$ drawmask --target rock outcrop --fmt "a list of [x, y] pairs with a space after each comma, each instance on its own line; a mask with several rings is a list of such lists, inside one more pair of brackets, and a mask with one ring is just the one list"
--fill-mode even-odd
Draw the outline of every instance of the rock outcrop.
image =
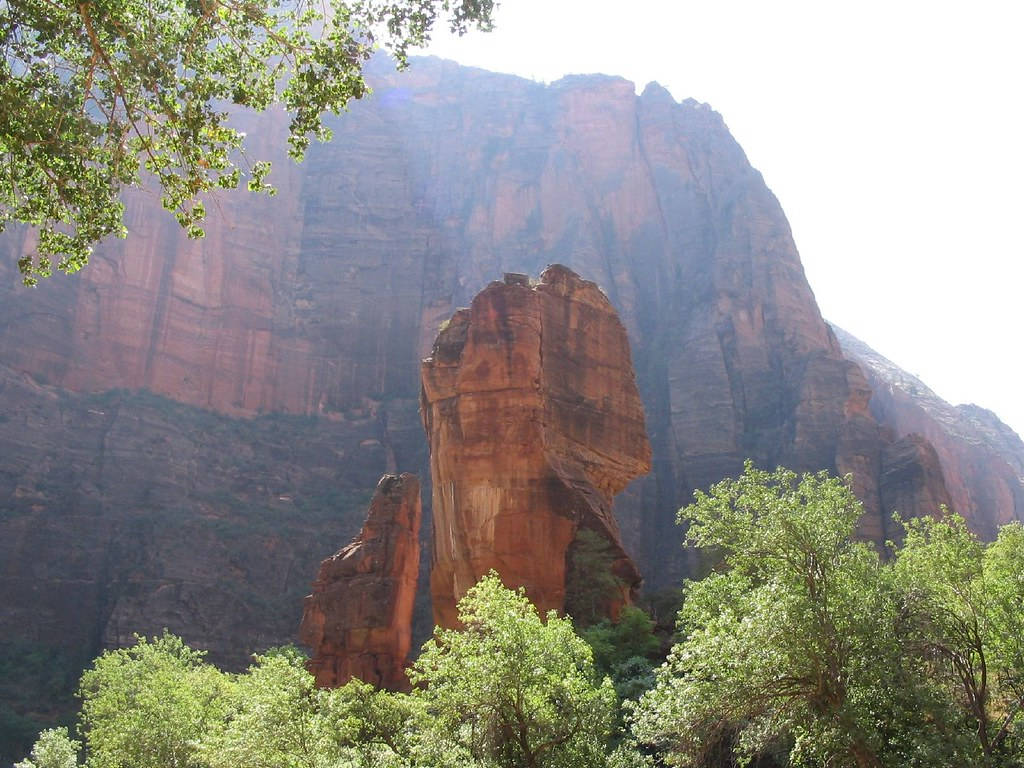
[[[292, 639], [299, 601], [318, 562], [359, 529], [368, 496], [380, 475], [400, 467], [426, 476], [427, 452], [419, 415], [420, 369], [442, 322], [505, 271], [537, 274], [547, 263], [561, 263], [601, 285], [626, 328], [650, 432], [652, 472], [620, 493], [614, 505], [624, 545], [652, 588], [673, 587], [694, 569], [674, 516], [695, 490], [739, 471], [748, 456], [760, 465], [851, 472], [869, 510], [863, 529], [876, 539], [886, 537], [881, 463], [890, 438], [871, 410], [879, 400], [821, 319], [780, 205], [713, 109], [650, 84], [640, 96], [625, 79], [602, 76], [570, 77], [549, 85], [421, 58], [404, 74], [373, 64], [373, 95], [331, 123], [335, 141], [311, 148], [302, 166], [282, 158], [285, 120], [279, 113], [239, 126], [268, 150], [277, 197], [224, 194], [215, 203], [204, 240], [188, 241], [151, 193], [126, 198], [129, 238], [102, 244], [81, 274], [47, 280], [34, 290], [20, 288], [15, 261], [28, 242], [12, 228], [0, 240], [0, 463], [0, 637], [91, 651], [168, 627], [224, 663], [242, 667], [252, 651]], [[981, 502], [981, 473], [971, 496], [995, 521], [1021, 515], [1010, 487], [993, 485], [989, 501]], [[957, 453], [934, 442], [947, 480], [956, 487]]]
[[406, 690], [409, 684], [403, 669], [411, 647], [413, 609], [419, 568], [419, 533], [421, 518], [420, 483], [413, 474], [383, 475], [378, 485], [361, 532], [349, 545], [321, 563], [311, 594], [304, 599], [299, 639], [313, 650], [308, 667], [321, 687], [341, 686], [354, 677], [390, 690]]
[[947, 506], [965, 517], [980, 535], [992, 539], [999, 526], [1011, 521], [1024, 519], [1024, 441], [989, 411], [974, 405], [951, 405], [932, 391], [921, 381], [882, 356], [847, 332], [833, 326], [846, 354], [861, 365], [874, 394], [869, 406], [876, 419], [900, 437], [916, 434], [918, 442], [926, 440], [935, 456], [948, 489]]
[[431, 356], [422, 363], [422, 413], [430, 447], [433, 506], [431, 592], [435, 622], [448, 628], [457, 625], [456, 601], [482, 576], [494, 568], [508, 586], [523, 587], [541, 612], [564, 611], [575, 595], [567, 594], [574, 544], [582, 528], [603, 537], [610, 551], [605, 565], [614, 575], [607, 594], [595, 597], [606, 614], [614, 616], [639, 585], [640, 574], [623, 548], [612, 508], [612, 498], [632, 480], [649, 472], [651, 454], [625, 330], [601, 289], [560, 265], [548, 267], [533, 285], [525, 275], [506, 275], [504, 282], [493, 282], [475, 297], [470, 308], [456, 312], [438, 336]]

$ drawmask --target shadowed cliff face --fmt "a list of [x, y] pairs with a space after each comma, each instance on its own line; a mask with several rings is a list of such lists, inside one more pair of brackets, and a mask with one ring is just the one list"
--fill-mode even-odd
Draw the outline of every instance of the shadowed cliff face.
[[[879, 434], [867, 407], [869, 391], [859, 369], [848, 363], [819, 315], [780, 206], [713, 110], [690, 100], [679, 104], [655, 84], [638, 97], [627, 81], [605, 76], [570, 77], [549, 87], [434, 60], [418, 60], [408, 74], [375, 73], [375, 94], [336, 122], [334, 142], [313, 148], [303, 166], [279, 162], [272, 177], [282, 190], [275, 199], [227, 195], [214, 207], [206, 240], [189, 243], [144, 194], [129, 200], [131, 239], [104, 249], [80, 276], [49, 281], [31, 294], [14, 287], [13, 254], [4, 258], [0, 287], [0, 360], [70, 389], [145, 388], [193, 405], [239, 416], [267, 410], [330, 416], [374, 401], [387, 428], [416, 420], [403, 404], [418, 394], [418, 366], [443, 321], [499, 274], [515, 271], [534, 274], [556, 261], [597, 282], [612, 300], [629, 334], [641, 394], [650, 417], [654, 472], [625, 492], [617, 504], [624, 540], [655, 586], [675, 583], [688, 569], [673, 513], [692, 491], [740, 470], [746, 456], [762, 464], [851, 472], [871, 515], [866, 528], [880, 537]], [[277, 117], [251, 133], [272, 147]]]
[[389, 690], [407, 690], [409, 685], [403, 669], [411, 646], [413, 609], [419, 568], [419, 535], [421, 515], [420, 484], [413, 474], [382, 476], [359, 535], [347, 546], [321, 564], [312, 592], [304, 601], [299, 639], [313, 649], [309, 667], [319, 686], [332, 687], [343, 685], [354, 677]]
[[[615, 508], [624, 544], [652, 588], [675, 584], [697, 566], [681, 548], [674, 512], [697, 489], [739, 471], [746, 456], [761, 465], [849, 472], [868, 510], [862, 529], [873, 538], [885, 538], [883, 450], [891, 442], [869, 411], [870, 390], [859, 368], [846, 360], [818, 311], [780, 206], [714, 111], [693, 101], [678, 103], [654, 84], [638, 96], [625, 80], [602, 76], [570, 77], [549, 86], [433, 60], [416, 60], [410, 72], [397, 76], [378, 63], [372, 96], [335, 122], [333, 143], [313, 148], [302, 166], [279, 159], [271, 179], [282, 190], [272, 200], [234, 193], [206, 206], [212, 212], [205, 240], [187, 241], [150, 193], [127, 199], [130, 239], [104, 245], [80, 275], [51, 279], [32, 292], [18, 287], [15, 261], [24, 244], [14, 231], [0, 237], [0, 363], [49, 386], [3, 390], [20, 403], [17, 418], [0, 421], [0, 543], [10, 596], [0, 617], [0, 633], [62, 639], [84, 631], [98, 644], [126, 642], [133, 630], [157, 631], [164, 625], [240, 664], [252, 644], [289, 638], [258, 627], [260, 614], [287, 611], [288, 590], [264, 592], [269, 609], [245, 591], [250, 558], [307, 586], [320, 559], [358, 532], [362, 509], [345, 523], [304, 520], [311, 543], [264, 545], [233, 560], [219, 555], [228, 535], [212, 532], [199, 548], [147, 532], [156, 520], [187, 527], [230, 512], [245, 522], [244, 501], [262, 484], [258, 470], [219, 467], [263, 448], [246, 427], [271, 413], [316, 417], [277, 449], [299, 451], [295, 462], [270, 456], [279, 497], [306, 484], [370, 491], [385, 471], [426, 471], [426, 445], [418, 417], [419, 368], [442, 322], [503, 272], [539, 273], [548, 263], [562, 263], [602, 287], [627, 329], [652, 447], [652, 473], [620, 493]], [[244, 437], [230, 439], [174, 419], [90, 420], [87, 407], [72, 424], [52, 401], [113, 389], [148, 390], [235, 426]], [[115, 611], [64, 612], [61, 584], [107, 596], [114, 582], [134, 585]], [[268, 148], [283, 143], [282, 117], [242, 126]], [[59, 478], [62, 494], [26, 507], [26, 488]], [[246, 487], [217, 502], [196, 489], [234, 489], [242, 481]], [[97, 446], [118, 459], [95, 467]], [[195, 444], [207, 452], [181, 466]], [[161, 446], [149, 464], [142, 446]], [[311, 445], [324, 445], [323, 455], [304, 455]]]
[[949, 493], [948, 506], [968, 519], [973, 529], [986, 538], [993, 538], [999, 526], [1011, 521], [1024, 519], [1024, 442], [991, 412], [973, 405], [953, 406], [940, 398], [919, 380], [897, 366], [851, 335], [833, 326], [846, 354], [861, 365], [874, 392], [870, 409], [880, 423], [890, 428], [899, 436], [916, 435], [929, 443], [944, 476]]
[[565, 610], [572, 548], [582, 527], [605, 539], [610, 552], [608, 567], [618, 579], [597, 599], [605, 615], [615, 615], [640, 583], [640, 574], [623, 549], [611, 504], [615, 494], [650, 469], [650, 448], [645, 431], [643, 407], [637, 391], [625, 332], [606, 296], [594, 285], [561, 266], [551, 266], [533, 286], [524, 275], [507, 275], [504, 282], [493, 282], [474, 299], [470, 309], [457, 312], [438, 336], [431, 356], [422, 363], [422, 413], [430, 447], [433, 506], [431, 592], [435, 623], [448, 627], [457, 626], [457, 601], [485, 574], [494, 568], [509, 587], [523, 587], [541, 612]]

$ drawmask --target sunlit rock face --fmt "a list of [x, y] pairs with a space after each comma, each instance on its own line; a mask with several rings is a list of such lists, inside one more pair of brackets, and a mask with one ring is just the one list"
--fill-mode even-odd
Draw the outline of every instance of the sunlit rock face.
[[436, 624], [456, 626], [456, 602], [481, 576], [494, 569], [508, 586], [523, 587], [541, 611], [564, 611], [571, 550], [581, 527], [604, 537], [610, 550], [608, 565], [619, 581], [601, 601], [613, 616], [639, 584], [640, 574], [622, 547], [611, 501], [616, 493], [650, 469], [650, 449], [645, 430], [643, 406], [636, 387], [626, 333], [612, 305], [597, 286], [562, 266], [551, 266], [532, 285], [525, 275], [506, 275], [504, 282], [493, 282], [475, 297], [469, 309], [458, 311], [439, 334], [430, 357], [422, 365], [422, 413], [430, 447], [433, 506], [431, 593]]
[[406, 473], [381, 477], [360, 534], [347, 546], [321, 563], [311, 594], [304, 599], [299, 639], [313, 650], [308, 666], [321, 687], [337, 687], [355, 678], [392, 690], [406, 690], [409, 684], [403, 669], [411, 647], [412, 620], [419, 566], [419, 532], [421, 520], [420, 483], [414, 475]]
[[[779, 204], [712, 108], [650, 85], [639, 95], [624, 79], [602, 76], [576, 76], [546, 85], [426, 58], [401, 75], [375, 63], [374, 94], [332, 122], [335, 141], [313, 147], [301, 166], [282, 157], [286, 120], [278, 113], [239, 124], [274, 163], [275, 198], [226, 193], [206, 205], [211, 214], [204, 240], [188, 241], [151, 191], [127, 197], [129, 239], [104, 243], [81, 274], [47, 280], [35, 291], [19, 288], [15, 258], [32, 243], [11, 229], [0, 240], [0, 637], [89, 652], [169, 628], [239, 669], [256, 650], [293, 641], [302, 598], [320, 561], [359, 532], [368, 499], [382, 473], [408, 471], [428, 476], [427, 445], [419, 416], [420, 368], [443, 322], [506, 271], [533, 275], [558, 262], [600, 285], [626, 328], [652, 449], [652, 471], [619, 493], [614, 506], [623, 544], [650, 588], [674, 587], [696, 568], [674, 516], [694, 490], [739, 472], [747, 456], [760, 465], [849, 472], [868, 509], [863, 530], [881, 540], [888, 520], [879, 481], [886, 438], [871, 409], [877, 401], [860, 369], [845, 357], [820, 315]], [[1009, 491], [992, 490], [992, 519], [1020, 516]], [[961, 458], [937, 447], [947, 478]]]
[[[873, 392], [870, 407], [875, 418], [898, 436], [915, 435], [928, 442], [948, 489], [948, 498], [942, 499], [953, 510], [964, 516], [975, 530], [987, 538], [992, 538], [1001, 524], [1024, 518], [1024, 441], [991, 412], [974, 405], [951, 405], [938, 396], [922, 382], [876, 352], [867, 345], [839, 328], [833, 327], [847, 355], [862, 366]], [[885, 508], [913, 514], [905, 505], [890, 503]]]

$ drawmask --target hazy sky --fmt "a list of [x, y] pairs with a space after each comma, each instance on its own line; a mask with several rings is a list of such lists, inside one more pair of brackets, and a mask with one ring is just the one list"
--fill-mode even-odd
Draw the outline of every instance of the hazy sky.
[[822, 313], [922, 380], [945, 399], [987, 406], [1024, 436], [1024, 294], [1024, 3], [1019, 0], [959, 2], [903, 0], [839, 2], [638, 0], [611, 3], [598, 0], [506, 0], [497, 13], [497, 31], [458, 39], [441, 35], [428, 52], [467, 64], [550, 82], [568, 73], [621, 74], [641, 87], [655, 79], [679, 100], [692, 97], [717, 109], [783, 206]]

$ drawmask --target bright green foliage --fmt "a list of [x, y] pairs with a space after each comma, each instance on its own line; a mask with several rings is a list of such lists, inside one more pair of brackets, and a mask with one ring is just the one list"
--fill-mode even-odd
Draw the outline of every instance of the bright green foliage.
[[229, 694], [227, 718], [204, 737], [201, 751], [206, 765], [215, 768], [328, 768], [335, 766], [410, 766], [415, 752], [416, 733], [420, 725], [419, 708], [408, 696], [381, 691], [356, 679], [337, 689], [317, 689], [311, 674], [305, 669], [305, 656], [295, 648], [283, 648], [255, 658], [256, 662], [246, 674], [237, 676]]
[[205, 764], [213, 768], [233, 768], [238, 765], [253, 768], [326, 768], [336, 763], [338, 749], [326, 725], [322, 711], [323, 693], [316, 688], [312, 677], [304, 667], [305, 657], [295, 649], [284, 649], [255, 658], [256, 662], [245, 675], [239, 675], [227, 693], [227, 718], [204, 736], [202, 752]]
[[996, 541], [988, 546], [981, 544], [958, 515], [940, 520], [925, 518], [907, 522], [905, 542], [895, 562], [895, 571], [914, 622], [914, 631], [906, 644], [925, 661], [926, 674], [946, 685], [952, 699], [956, 701], [976, 738], [970, 764], [982, 766], [1024, 765], [1024, 571], [1024, 528], [1018, 523], [1003, 527]]
[[[611, 670], [629, 699], [649, 684], [627, 687], [647, 674], [657, 643], [647, 614], [627, 607], [616, 624], [601, 622], [585, 632], [595, 651], [553, 612], [543, 621], [522, 591], [507, 590], [493, 572], [471, 589], [459, 604], [462, 630], [438, 630], [411, 670], [412, 694], [389, 693], [357, 680], [335, 690], [317, 689], [297, 649], [268, 651], [244, 675], [224, 675], [170, 634], [102, 655], [82, 678], [80, 729], [88, 768], [652, 768], [636, 741], [671, 765], [760, 765], [875, 768], [1024, 767], [1024, 526], [1007, 525], [991, 545], [980, 544], [960, 518], [911, 521], [894, 562], [884, 565], [871, 547], [852, 538], [861, 507], [843, 482], [827, 476], [758, 471], [749, 465], [741, 478], [722, 482], [682, 512], [692, 542], [718, 552], [722, 566], [702, 581], [687, 583], [679, 621], [680, 640], [639, 702], [626, 701], [632, 732], [616, 731], [616, 695], [609, 678], [598, 683], [598, 671]], [[80, 747], [63, 728], [43, 732], [22, 768], [74, 768]]]
[[342, 764], [370, 768], [382, 768], [435, 765], [439, 767], [458, 764], [455, 754], [434, 759], [435, 749], [429, 736], [430, 722], [421, 703], [409, 695], [384, 691], [355, 679], [340, 688], [323, 692], [322, 711], [326, 726], [342, 750]]
[[250, 190], [269, 192], [267, 161], [243, 161], [244, 135], [229, 124], [228, 105], [260, 111], [279, 103], [290, 114], [289, 153], [300, 160], [312, 137], [330, 138], [320, 118], [327, 112], [337, 113], [368, 91], [361, 71], [379, 39], [404, 63], [408, 48], [425, 43], [439, 16], [458, 34], [473, 25], [488, 29], [494, 0], [325, 0], [85, 0], [11, 0], [0, 4], [0, 45], [5, 49], [0, 82], [0, 231], [11, 222], [22, 222], [38, 228], [37, 253], [18, 262], [26, 284], [57, 269], [72, 273], [87, 263], [92, 244], [110, 234], [124, 235], [119, 190], [152, 176], [160, 186], [162, 202], [192, 237], [201, 236], [205, 210], [201, 195], [214, 189], [238, 187], [245, 174]]
[[[104, 653], [82, 677], [80, 731], [86, 743], [86, 768], [535, 768], [581, 768], [646, 764], [629, 743], [620, 746], [611, 759], [606, 752], [617, 703], [611, 681], [596, 682], [590, 648], [574, 632], [570, 621], [552, 614], [543, 622], [522, 592], [509, 591], [493, 573], [471, 590], [459, 604], [464, 631], [438, 630], [410, 675], [419, 685], [412, 694], [389, 693], [355, 679], [339, 689], [317, 689], [300, 652], [290, 647], [260, 655], [244, 674], [228, 675], [203, 662], [203, 656], [169, 634], [150, 640], [142, 638], [132, 648]], [[21, 768], [74, 768], [77, 745], [62, 731], [42, 733], [31, 760]]]
[[422, 685], [413, 695], [426, 704], [438, 733], [483, 765], [513, 768], [581, 768], [604, 765], [607, 745], [616, 706], [615, 694], [610, 681], [596, 682], [591, 650], [574, 632], [571, 622], [551, 612], [543, 621], [522, 591], [513, 592], [505, 588], [493, 572], [468, 591], [458, 605], [463, 630], [437, 630], [409, 673], [414, 685]]
[[142, 637], [132, 648], [105, 652], [83, 676], [80, 691], [82, 700], [81, 731], [85, 738], [88, 768], [190, 768], [201, 765], [200, 744], [215, 725], [223, 720], [227, 710], [227, 676], [203, 661], [203, 653], [189, 649], [179, 638], [167, 633], [150, 641]]
[[761, 754], [787, 752], [792, 765], [866, 766], [891, 765], [941, 765], [942, 750], [916, 729], [916, 721], [934, 709], [931, 695], [902, 664], [898, 640], [900, 613], [876, 552], [851, 538], [862, 508], [846, 484], [821, 473], [798, 478], [788, 471], [762, 472], [748, 464], [741, 478], [721, 482], [679, 514], [690, 523], [689, 540], [698, 546], [715, 549], [723, 558], [722, 568], [701, 581], [688, 583], [678, 625], [682, 638], [658, 673], [657, 687], [642, 699], [634, 715], [634, 731], [643, 741], [660, 746], [671, 764], [698, 765], [722, 750], [733, 751], [741, 762]]
[[76, 768], [78, 751], [82, 748], [80, 742], [71, 740], [67, 728], [57, 728], [42, 731], [32, 750], [30, 758], [16, 764], [14, 768]]

